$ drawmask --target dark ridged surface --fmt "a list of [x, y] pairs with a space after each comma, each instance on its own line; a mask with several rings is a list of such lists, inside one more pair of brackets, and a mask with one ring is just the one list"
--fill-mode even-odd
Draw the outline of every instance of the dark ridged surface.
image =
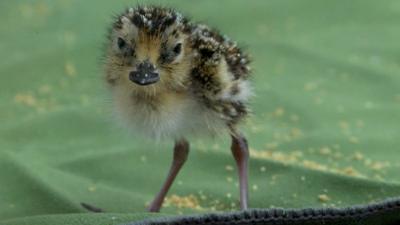
[[350, 207], [339, 209], [330, 208], [312, 209], [254, 209], [242, 212], [219, 214], [216, 213], [193, 216], [187, 216], [171, 218], [153, 219], [127, 224], [124, 225], [190, 225], [194, 224], [205, 225], [225, 225], [229, 224], [244, 225], [318, 225], [322, 224], [327, 225], [400, 225], [400, 198], [395, 199], [391, 199], [378, 203], [367, 205]]

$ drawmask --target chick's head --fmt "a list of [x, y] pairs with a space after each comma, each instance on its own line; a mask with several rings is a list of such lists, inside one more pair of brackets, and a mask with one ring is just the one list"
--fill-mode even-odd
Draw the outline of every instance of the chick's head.
[[139, 93], [152, 93], [163, 90], [167, 90], [183, 88], [187, 76], [190, 70], [191, 52], [187, 20], [178, 13], [171, 9], [156, 7], [138, 7], [134, 9], [131, 8], [117, 18], [110, 30], [105, 60], [106, 80], [112, 87], [122, 87], [127, 88]]

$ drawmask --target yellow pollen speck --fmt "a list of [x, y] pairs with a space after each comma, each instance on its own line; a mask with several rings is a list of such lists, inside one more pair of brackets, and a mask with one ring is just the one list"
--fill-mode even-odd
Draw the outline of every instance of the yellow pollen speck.
[[352, 136], [350, 137], [349, 138], [349, 142], [354, 144], [358, 144], [359, 143], [359, 139], [357, 137], [353, 136]]
[[52, 89], [51, 88], [49, 85], [43, 85], [39, 87], [38, 92], [41, 94], [46, 94], [50, 93]]
[[221, 149], [220, 148], [220, 146], [216, 143], [212, 145], [212, 149], [215, 150]]
[[268, 143], [265, 145], [267, 149], [276, 149], [279, 145], [279, 143], [277, 142], [270, 142], [272, 143]]
[[298, 138], [302, 136], [303, 135], [302, 131], [298, 128], [292, 128], [291, 131], [291, 137], [296, 138]]
[[294, 122], [298, 122], [299, 120], [299, 116], [294, 114], [290, 116], [290, 120]]
[[252, 188], [255, 192], [256, 191], [258, 190], [258, 186], [257, 185], [253, 185]]
[[[345, 73], [341, 73], [340, 76], [341, 80], [343, 81], [347, 81], [349, 79], [350, 75], [350, 74]], [[355, 57], [353, 56], [352, 55], [351, 60], [354, 60]]]
[[48, 6], [47, 4], [43, 2], [38, 2], [40, 3], [37, 3], [36, 7], [35, 7], [38, 14], [43, 16], [47, 16], [48, 15], [50, 11]]
[[273, 134], [273, 138], [277, 140], [279, 140], [283, 137], [282, 136], [279, 132], [275, 131]]
[[388, 165], [383, 164], [385, 163], [379, 162], [375, 162], [371, 164], [370, 168], [377, 171], [381, 170], [387, 166]]
[[192, 195], [184, 196], [172, 195], [166, 197], [163, 205], [166, 207], [170, 206], [174, 206], [180, 209], [184, 208], [188, 208], [192, 209], [201, 210], [203, 209], [200, 205], [199, 201], [196, 196]]
[[311, 91], [316, 89], [317, 88], [317, 84], [313, 82], [309, 82], [304, 85], [304, 90], [307, 91]]
[[[366, 175], [362, 174], [351, 167], [342, 168], [338, 168], [337, 169], [338, 165], [333, 165], [329, 168], [327, 163], [321, 163], [314, 161], [304, 159], [302, 151], [294, 151], [289, 154], [277, 151], [268, 151], [270, 150], [261, 151], [250, 148], [250, 155], [252, 158], [267, 159], [277, 161], [285, 165], [297, 165], [302, 166], [309, 169], [334, 173], [350, 176], [361, 177], [366, 177]], [[325, 149], [323, 147], [321, 153], [324, 154], [330, 154], [331, 158], [329, 158], [330, 160], [343, 158], [343, 154], [340, 152], [331, 152], [327, 146]], [[276, 182], [273, 180], [269, 182], [272, 186]], [[374, 166], [379, 169], [382, 166]], [[370, 161], [368, 165], [369, 167], [372, 163]], [[305, 178], [301, 177], [301, 179], [303, 182]], [[262, 171], [263, 169], [259, 169]], [[363, 162], [366, 163], [366, 161]]]
[[340, 128], [344, 130], [350, 129], [349, 128], [349, 123], [346, 121], [340, 121], [339, 124]]
[[89, 186], [88, 189], [89, 192], [95, 192], [96, 190], [96, 186]]
[[49, 7], [46, 3], [42, 2], [38, 2], [36, 3], [26, 3], [22, 4], [19, 6], [19, 10], [23, 18], [24, 17], [26, 19], [30, 19], [45, 18], [49, 15], [50, 11]]
[[342, 153], [338, 152], [337, 152], [332, 156], [336, 159], [339, 159], [343, 157]]
[[370, 166], [372, 162], [372, 160], [370, 159], [365, 159], [364, 162], [365, 167], [366, 166]]
[[19, 6], [19, 10], [21, 15], [26, 18], [28, 18], [32, 17], [34, 13], [34, 9], [30, 4], [24, 3]]
[[259, 24], [258, 26], [257, 24], [256, 31], [257, 29], [257, 34], [263, 36], [269, 32], [269, 28], [268, 25], [264, 24]]
[[81, 95], [80, 98], [81, 104], [84, 105], [88, 105], [89, 101], [89, 97], [86, 95]]
[[376, 175], [375, 173], [374, 178], [381, 181], [384, 181], [384, 179], [381, 175], [377, 174]]
[[29, 94], [26, 94], [20, 93], [14, 96], [14, 102], [22, 104], [28, 106], [34, 106], [37, 104], [37, 100], [33, 95]]
[[342, 170], [344, 174], [351, 176], [360, 177], [362, 176], [358, 171], [351, 167], [347, 167]]
[[400, 94], [397, 94], [395, 97], [395, 101], [399, 103], [400, 103]]
[[274, 112], [274, 114], [276, 117], [280, 117], [284, 115], [285, 111], [282, 107], [278, 107]]
[[312, 169], [324, 171], [328, 170], [326, 166], [313, 161], [305, 160], [303, 162], [303, 166], [307, 168]]
[[284, 163], [284, 164], [293, 163], [297, 161], [298, 161], [298, 159], [302, 157], [301, 152], [297, 151], [294, 151], [289, 154], [286, 154], [282, 152], [274, 151], [268, 151], [270, 150], [262, 151], [255, 150], [251, 148], [250, 149], [250, 156], [254, 158], [266, 159], [270, 159], [278, 161]]
[[321, 104], [325, 101], [319, 96], [316, 96], [314, 99], [314, 103], [317, 104]]
[[319, 201], [323, 202], [327, 202], [331, 200], [331, 199], [328, 195], [324, 194], [320, 194], [322, 195], [318, 195], [318, 197]]
[[307, 149], [308, 153], [313, 154], [315, 153], [315, 149], [313, 148], [309, 148]]
[[328, 147], [324, 147], [320, 149], [320, 154], [323, 155], [330, 155], [332, 152], [330, 148]]
[[64, 70], [65, 68], [65, 72], [68, 76], [72, 77], [76, 76], [77, 72], [76, 71], [75, 65], [71, 62], [66, 62], [65, 65]]
[[363, 154], [359, 152], [355, 152], [352, 158], [359, 161], [364, 159], [364, 158]]
[[225, 168], [225, 170], [229, 171], [233, 171], [234, 169], [234, 167], [230, 165], [226, 165]]
[[357, 120], [356, 125], [358, 125], [356, 126], [360, 128], [364, 127], [364, 121], [362, 120]]
[[261, 168], [260, 166], [260, 171], [262, 172], [266, 172], [266, 167], [262, 166]]
[[227, 177], [226, 180], [231, 183], [232, 181], [233, 183], [233, 178], [231, 177]]
[[70, 31], [64, 31], [64, 32], [60, 37], [59, 39], [66, 45], [69, 46], [71, 46], [75, 44], [77, 37], [76, 39], [76, 34], [74, 32]]

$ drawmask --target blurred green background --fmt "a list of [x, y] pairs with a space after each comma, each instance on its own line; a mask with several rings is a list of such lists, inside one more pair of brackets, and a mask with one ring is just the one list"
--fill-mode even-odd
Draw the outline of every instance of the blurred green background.
[[[371, 202], [400, 195], [400, 134], [400, 57], [399, 50], [400, 0], [379, 1], [371, 0], [336, 1], [304, 0], [257, 0], [249, 1], [229, 0], [179, 1], [151, 1], [173, 7], [194, 19], [214, 26], [247, 48], [253, 58], [253, 79], [256, 95], [253, 100], [253, 116], [243, 127], [248, 137], [251, 149], [250, 182], [250, 208], [340, 207]], [[0, 1], [0, 12], [0, 224], [113, 224], [152, 216], [145, 213], [145, 206], [159, 189], [168, 169], [172, 155], [172, 141], [156, 145], [118, 127], [110, 114], [109, 98], [102, 82], [101, 59], [102, 47], [112, 15], [137, 2], [124, 0], [119, 1], [38, 0], [34, 1]], [[162, 212], [169, 215], [238, 210], [238, 192], [235, 165], [229, 151], [229, 137], [214, 140], [204, 139], [193, 140], [190, 158], [171, 190]], [[79, 202], [87, 202], [106, 209], [108, 213], [100, 215], [88, 214], [80, 207]]]

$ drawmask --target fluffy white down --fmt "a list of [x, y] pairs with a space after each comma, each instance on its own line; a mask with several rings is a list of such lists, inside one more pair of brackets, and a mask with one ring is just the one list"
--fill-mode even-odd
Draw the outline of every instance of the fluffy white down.
[[133, 133], [153, 140], [178, 139], [183, 137], [187, 137], [201, 135], [215, 136], [227, 129], [223, 119], [217, 114], [189, 97], [173, 99], [160, 103], [163, 105], [158, 105], [159, 110], [155, 110], [146, 104], [135, 104], [128, 92], [121, 89], [116, 89], [113, 94], [114, 111], [116, 116], [124, 126], [133, 131]]

